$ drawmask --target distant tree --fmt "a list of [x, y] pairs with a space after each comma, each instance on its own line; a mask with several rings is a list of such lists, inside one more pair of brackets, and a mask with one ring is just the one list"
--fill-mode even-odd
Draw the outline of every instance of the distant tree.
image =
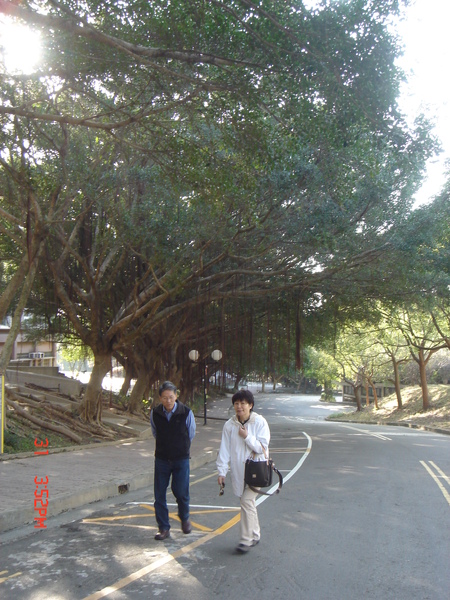
[[401, 331], [394, 324], [390, 315], [381, 308], [381, 321], [377, 326], [375, 332], [375, 338], [386, 354], [389, 358], [392, 366], [393, 379], [397, 401], [398, 410], [403, 408], [401, 392], [401, 377], [400, 372], [401, 366], [409, 362], [411, 358], [407, 343]]
[[426, 367], [433, 354], [446, 347], [442, 339], [438, 334], [435, 328], [430, 314], [421, 310], [420, 306], [415, 305], [407, 309], [404, 309], [398, 312], [395, 319], [395, 323], [402, 333], [407, 342], [410, 353], [414, 361], [418, 364], [422, 391], [423, 410], [427, 411], [430, 407], [429, 400]]
[[58, 344], [58, 354], [60, 358], [68, 364], [70, 369], [75, 375], [76, 378], [85, 365], [93, 360], [93, 355], [89, 347], [77, 343], [73, 343], [65, 341]]
[[313, 349], [308, 349], [309, 367], [305, 374], [315, 378], [323, 387], [322, 395], [324, 399], [329, 400], [334, 398], [333, 391], [336, 387], [336, 384], [341, 384], [341, 370], [339, 365], [333, 358], [332, 352], [328, 353], [322, 350]]

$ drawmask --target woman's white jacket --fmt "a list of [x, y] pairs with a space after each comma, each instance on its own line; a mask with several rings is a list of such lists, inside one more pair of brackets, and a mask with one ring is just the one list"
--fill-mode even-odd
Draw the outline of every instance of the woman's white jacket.
[[270, 432], [268, 424], [265, 418], [258, 414], [252, 411], [250, 417], [249, 421], [245, 424], [248, 431], [247, 437], [244, 440], [239, 434], [240, 423], [235, 415], [227, 421], [223, 428], [221, 443], [216, 463], [219, 476], [226, 476], [230, 469], [231, 482], [234, 494], [240, 498], [244, 490], [244, 480], [245, 462], [254, 452], [255, 456], [254, 460], [263, 460], [265, 459], [261, 446], [262, 444], [268, 453], [268, 449], [270, 440]]

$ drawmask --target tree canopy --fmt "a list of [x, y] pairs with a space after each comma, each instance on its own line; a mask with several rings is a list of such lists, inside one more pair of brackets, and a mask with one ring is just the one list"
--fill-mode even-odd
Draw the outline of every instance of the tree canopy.
[[[2, 282], [9, 311], [30, 272], [33, 291], [28, 306], [44, 313], [53, 332], [76, 334], [95, 354], [95, 366], [85, 405], [86, 418], [95, 418], [99, 386], [113, 355], [147, 376], [143, 390], [160, 376], [189, 380], [186, 346], [194, 340], [224, 339], [225, 331], [245, 333], [230, 316], [242, 314], [257, 322], [278, 321], [278, 331], [291, 332], [298, 365], [305, 317], [327, 311], [329, 306], [357, 306], [363, 299], [392, 298], [400, 288], [393, 283], [406, 254], [403, 243], [414, 192], [435, 145], [424, 120], [409, 128], [396, 104], [402, 74], [394, 63], [400, 49], [387, 23], [401, 9], [398, 0], [329, 2], [311, 12], [302, 5], [270, 0], [210, 0], [87, 2], [49, 0], [16, 4], [0, 0], [0, 11], [41, 31], [45, 57], [32, 75], [2, 73], [0, 111], [2, 144], [1, 173], [4, 183], [0, 209], [4, 218], [2, 247], [11, 269]], [[259, 339], [266, 339], [268, 362], [274, 355], [273, 340], [261, 330]], [[257, 326], [249, 329], [257, 340]]]

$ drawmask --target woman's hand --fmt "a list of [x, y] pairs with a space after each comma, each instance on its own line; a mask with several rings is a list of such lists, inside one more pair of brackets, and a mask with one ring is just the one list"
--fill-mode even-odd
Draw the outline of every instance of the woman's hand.
[[245, 425], [241, 425], [239, 429], [239, 436], [243, 438], [244, 440], [248, 435], [248, 431]]

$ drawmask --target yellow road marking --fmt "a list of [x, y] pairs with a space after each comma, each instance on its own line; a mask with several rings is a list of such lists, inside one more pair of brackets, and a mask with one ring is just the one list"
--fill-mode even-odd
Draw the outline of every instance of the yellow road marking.
[[190, 482], [190, 485], [193, 485], [199, 483], [216, 476], [218, 475], [218, 473], [217, 471], [211, 474]]
[[162, 566], [188, 553], [225, 532], [239, 522], [240, 518], [240, 514], [235, 516], [219, 528], [212, 532], [174, 552], [156, 561], [121, 579], [114, 584], [106, 587], [83, 599], [84, 600], [98, 600], [107, 596], [127, 586], [131, 583], [156, 570]]
[[[5, 577], [0, 578], [0, 584], [14, 577], [20, 576], [23, 573], [21, 572], [17, 572], [13, 574]], [[6, 571], [2, 571], [0, 574], [1, 575], [2, 575], [8, 572]]]
[[[118, 515], [94, 518], [83, 519], [81, 523], [90, 524], [94, 524], [114, 526], [147, 529], [155, 529], [157, 526], [137, 525], [132, 525], [124, 523], [115, 523], [115, 521], [119, 521], [140, 518], [144, 518], [147, 516], [140, 514], [134, 514], [132, 515]], [[228, 512], [235, 512], [241, 510], [237, 506], [236, 508], [224, 509], [214, 509], [190, 511], [191, 516], [192, 515], [210, 514]], [[213, 532], [212, 528], [203, 525], [191, 519], [192, 526], [196, 529], [203, 532]], [[175, 513], [169, 512], [169, 518], [180, 522], [179, 516]], [[154, 515], [154, 508], [147, 505], [139, 505], [143, 508], [147, 508]]]
[[213, 531], [213, 529], [209, 527], [207, 527], [195, 522], [196, 521], [191, 520], [191, 524], [193, 528], [197, 529], [204, 532], [209, 532]]
[[[155, 530], [157, 526], [143, 525], [138, 525], [122, 523], [101, 522], [100, 520], [96, 521], [94, 520], [90, 523], [97, 525], [107, 526], [112, 528], [113, 527], [120, 527], [135, 528], [147, 530]], [[83, 524], [86, 521], [82, 521]]]
[[[217, 508], [211, 508], [199, 510], [190, 510], [190, 515], [196, 515], [209, 514], [229, 512], [235, 512], [240, 510], [240, 507], [233, 507], [227, 508], [219, 507]], [[169, 512], [169, 518], [172, 518], [178, 521], [180, 521], [178, 514], [173, 512]], [[154, 514], [154, 508], [150, 506], [140, 505], [144, 508], [146, 508]]]
[[92, 523], [104, 521], [126, 520], [127, 519], [142, 518], [143, 516], [144, 515], [135, 514], [131, 515], [125, 515], [121, 516], [119, 515], [107, 517], [90, 518], [84, 519], [83, 518], [82, 523]]
[[445, 474], [434, 462], [430, 461], [430, 463], [445, 481], [450, 485], [450, 478], [447, 476]]
[[224, 508], [220, 507], [222, 508], [215, 509], [211, 509], [198, 511], [190, 511], [190, 514], [205, 514], [229, 512], [235, 512], [240, 510], [240, 507]]
[[[442, 484], [438, 477], [435, 474], [430, 468], [424, 461], [420, 461], [421, 463], [428, 472], [440, 489], [441, 491], [450, 506], [450, 495]], [[434, 463], [429, 463], [434, 465], [435, 467]], [[444, 477], [446, 478], [445, 474]], [[440, 471], [440, 469], [437, 470]]]
[[[190, 519], [191, 523], [192, 526], [202, 531], [206, 531], [210, 532], [213, 531], [210, 527], [203, 526]], [[169, 512], [169, 519], [171, 518], [179, 522], [181, 522], [181, 521], [177, 514]], [[200, 514], [202, 513], [200, 511], [195, 514]], [[194, 514], [194, 513], [190, 512], [190, 514]]]
[[216, 530], [216, 535], [220, 535], [232, 527], [240, 521], [240, 514], [238, 514]]

